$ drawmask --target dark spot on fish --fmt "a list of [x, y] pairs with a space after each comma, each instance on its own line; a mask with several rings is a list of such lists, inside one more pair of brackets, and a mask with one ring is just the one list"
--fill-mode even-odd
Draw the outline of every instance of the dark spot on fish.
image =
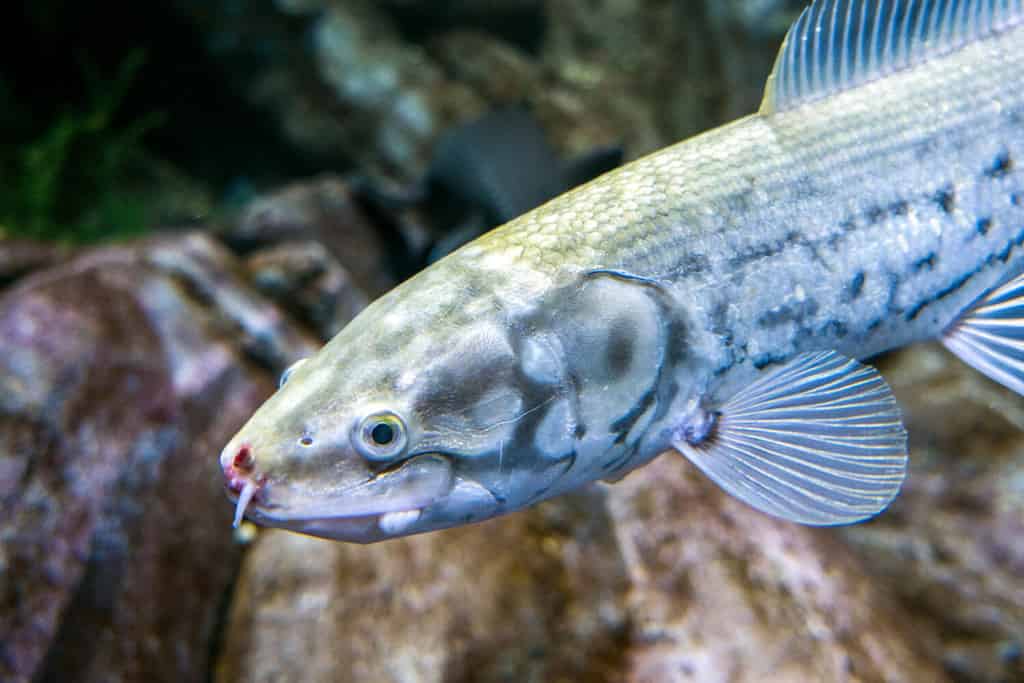
[[843, 297], [843, 302], [848, 303], [858, 299], [862, 293], [865, 282], [865, 272], [859, 271], [851, 280]]
[[963, 286], [980, 271], [991, 266], [995, 261], [1006, 262], [1014, 249], [1024, 246], [1024, 230], [1020, 230], [1007, 244], [1001, 251], [986, 258], [977, 268], [955, 280], [948, 286], [939, 291], [935, 295], [920, 302], [908, 310], [905, 317], [907, 321], [915, 320], [925, 307], [946, 297], [955, 292]]
[[737, 362], [735, 358], [735, 354], [729, 354], [731, 355], [730, 359], [721, 364], [712, 371], [713, 377], [720, 377], [737, 365]]
[[923, 161], [933, 154], [937, 148], [937, 140], [933, 137], [923, 141], [916, 146], [914, 151], [915, 157], [918, 162]]
[[611, 431], [615, 433], [619, 433], [619, 441], [623, 440], [628, 432], [633, 426], [639, 418], [651, 405], [654, 401], [655, 397], [655, 390], [652, 386], [627, 413], [613, 422], [610, 426]]
[[933, 270], [935, 266], [937, 256], [933, 251], [924, 257], [914, 261], [911, 265], [912, 272], [919, 272], [924, 269]]
[[866, 211], [866, 217], [870, 225], [874, 225], [878, 223], [886, 217], [886, 212], [884, 208], [877, 206], [871, 208]]
[[710, 270], [710, 261], [704, 254], [686, 254], [679, 263], [674, 270], [674, 275], [678, 278], [683, 278], [703, 273]]
[[790, 186], [791, 194], [794, 199], [808, 199], [814, 197], [818, 192], [818, 188], [812, 176], [808, 174], [799, 177], [793, 180]]
[[753, 261], [760, 260], [772, 257], [780, 253], [785, 250], [787, 243], [783, 240], [779, 240], [769, 244], [759, 244], [748, 249], [746, 251], [740, 252], [729, 258], [728, 263], [729, 270], [738, 269]]
[[905, 316], [905, 320], [910, 321], [916, 319], [925, 307], [942, 299], [956, 291], [966, 284], [971, 278], [985, 266], [983, 266], [955, 280], [951, 285], [938, 291], [935, 295], [916, 304], [909, 309]]
[[609, 463], [610, 466], [605, 470], [608, 473], [615, 472], [624, 468], [634, 456], [636, 452], [636, 447], [629, 447], [624, 449], [620, 456]]
[[809, 239], [802, 233], [795, 231], [790, 231], [783, 239], [788, 243], [798, 245], [807, 249], [810, 253], [813, 260], [828, 268], [828, 264], [821, 256], [818, 250], [820, 242], [816, 242]]
[[758, 325], [765, 328], [774, 327], [790, 322], [800, 322], [805, 318], [814, 315], [818, 310], [818, 303], [813, 299], [809, 298], [791, 305], [785, 304], [773, 308], [761, 315], [757, 321]]
[[984, 170], [984, 175], [990, 178], [997, 179], [1003, 177], [1013, 170], [1014, 162], [1007, 150], [1003, 150], [998, 154], [989, 167]]
[[955, 191], [952, 185], [948, 185], [938, 190], [933, 196], [933, 200], [944, 213], [950, 214], [956, 209], [956, 196]]
[[890, 204], [887, 208], [888, 213], [893, 216], [904, 216], [908, 214], [909, 210], [909, 202], [902, 200]]
[[752, 205], [750, 192], [745, 190], [726, 196], [722, 201], [722, 208], [727, 212], [735, 214], [744, 214], [749, 213]]
[[887, 273], [888, 287], [887, 297], [885, 306], [887, 314], [892, 315], [896, 315], [902, 312], [902, 308], [895, 304], [901, 280], [897, 274], [890, 272]]
[[[468, 354], [463, 362], [456, 364], [446, 364], [431, 371], [431, 381], [423, 383], [421, 389], [413, 398], [415, 412], [441, 412], [447, 414], [465, 414], [471, 411], [480, 401], [492, 395], [496, 386], [515, 386], [513, 377], [509, 374], [513, 372], [514, 365], [503, 354], [493, 355]], [[437, 355], [443, 355], [444, 351], [439, 351]]]
[[1015, 237], [996, 255], [995, 255], [998, 260], [1005, 263], [1014, 249], [1023, 245], [1024, 245], [1024, 229], [1016, 234]]
[[1011, 203], [1015, 206], [1020, 206], [1024, 205], [1024, 193], [1018, 193], [1016, 192], [1011, 194]]
[[985, 217], [979, 219], [976, 223], [975, 228], [977, 233], [982, 236], [987, 235], [992, 226], [993, 222], [990, 217]]
[[631, 366], [634, 354], [634, 336], [637, 332], [628, 318], [621, 318], [613, 322], [608, 336], [605, 361], [608, 369], [613, 378], [620, 378], [627, 373]]
[[710, 331], [717, 334], [722, 334], [726, 329], [727, 317], [729, 304], [725, 302], [718, 302], [713, 306], [708, 315], [709, 325]]
[[821, 329], [821, 335], [832, 338], [839, 339], [843, 338], [848, 334], [849, 330], [848, 326], [844, 323], [838, 320], [832, 319], [827, 322]]

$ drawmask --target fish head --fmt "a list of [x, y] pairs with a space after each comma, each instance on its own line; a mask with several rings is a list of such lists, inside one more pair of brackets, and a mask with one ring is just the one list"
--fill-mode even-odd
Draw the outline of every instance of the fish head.
[[[500, 306], [480, 296], [468, 302], [453, 302], [451, 286], [439, 291], [412, 280], [372, 304], [315, 355], [288, 369], [279, 387], [221, 452], [220, 460], [230, 497], [237, 497], [236, 525], [243, 515], [260, 524], [338, 540], [370, 542], [458, 525], [491, 517], [514, 508], [517, 494], [558, 467], [520, 442], [523, 427], [532, 435], [537, 425], [529, 421], [557, 400], [562, 389], [558, 383], [524, 385], [517, 336], [500, 314]], [[556, 413], [553, 428], [568, 437], [568, 429]]]

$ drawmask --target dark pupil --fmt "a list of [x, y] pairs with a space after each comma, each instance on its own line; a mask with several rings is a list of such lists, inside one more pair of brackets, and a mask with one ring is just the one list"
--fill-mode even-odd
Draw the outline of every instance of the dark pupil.
[[384, 446], [392, 443], [395, 437], [395, 430], [391, 425], [382, 422], [374, 426], [371, 432], [371, 437], [376, 445]]

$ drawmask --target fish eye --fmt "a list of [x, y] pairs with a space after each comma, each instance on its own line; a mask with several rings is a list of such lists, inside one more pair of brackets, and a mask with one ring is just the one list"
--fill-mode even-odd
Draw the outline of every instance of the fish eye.
[[404, 423], [398, 415], [388, 412], [377, 412], [363, 418], [358, 429], [355, 445], [362, 455], [372, 461], [389, 461], [399, 456], [405, 451], [407, 443], [407, 431]]
[[304, 358], [295, 362], [283, 371], [279, 379], [279, 388], [283, 387], [290, 377], [292, 373], [308, 360], [308, 358]]

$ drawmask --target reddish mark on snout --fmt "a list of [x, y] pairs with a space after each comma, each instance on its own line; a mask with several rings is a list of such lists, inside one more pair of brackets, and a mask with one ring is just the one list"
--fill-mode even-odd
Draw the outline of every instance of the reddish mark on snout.
[[248, 445], [244, 445], [239, 448], [233, 459], [232, 464], [235, 469], [246, 471], [252, 470], [255, 460], [251, 449]]
[[251, 480], [258, 488], [262, 488], [266, 481], [266, 475], [255, 473], [255, 457], [251, 447], [247, 444], [241, 446], [228, 464], [223, 465], [223, 472], [225, 479], [225, 487], [230, 491], [239, 495]]

